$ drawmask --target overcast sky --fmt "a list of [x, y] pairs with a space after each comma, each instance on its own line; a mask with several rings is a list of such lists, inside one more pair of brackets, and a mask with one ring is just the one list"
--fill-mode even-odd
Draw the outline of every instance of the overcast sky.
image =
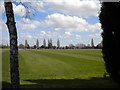
[[[24, 0], [21, 5], [19, 2], [15, 2], [13, 3], [13, 7], [15, 15], [16, 25], [17, 25], [18, 39], [18, 44], [22, 43], [23, 44], [25, 43], [25, 39], [27, 39], [29, 44], [31, 45], [31, 46], [35, 44], [37, 39], [39, 40], [41, 46], [43, 44], [43, 40], [44, 38], [47, 40], [51, 38], [53, 41], [53, 45], [57, 45], [56, 44], [58, 38], [60, 40], [60, 44], [63, 46], [71, 44], [75, 44], [74, 45], [79, 43], [90, 44], [91, 39], [93, 38], [95, 45], [101, 42], [101, 40], [102, 40], [100, 35], [102, 31], [101, 28], [101, 23], [100, 25], [98, 16], [100, 12], [100, 5], [99, 1], [95, 0], [37, 0], [37, 2], [29, 2], [28, 4], [28, 0]], [[9, 37], [8, 30], [5, 24], [6, 20], [3, 3], [2, 1], [0, 4], [0, 13], [2, 13], [2, 17], [0, 21], [0, 34], [2, 30], [2, 39], [0, 43], [7, 44], [9, 44], [8, 39], [9, 41]], [[30, 7], [27, 10], [25, 7], [26, 5]], [[26, 13], [27, 13], [27, 17], [26, 18]], [[30, 12], [29, 14], [26, 12]]]

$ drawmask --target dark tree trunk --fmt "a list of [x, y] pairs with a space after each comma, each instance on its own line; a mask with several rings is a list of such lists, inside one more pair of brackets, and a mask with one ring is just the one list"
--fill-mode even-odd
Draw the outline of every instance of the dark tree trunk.
[[119, 14], [120, 10], [120, 3], [116, 2], [112, 3], [114, 2], [104, 2], [103, 4], [102, 2], [101, 12], [99, 16], [100, 22], [101, 22], [103, 31], [102, 35], [103, 39], [103, 49], [102, 49], [104, 61], [105, 61], [106, 70], [110, 76], [112, 78], [117, 81], [120, 81], [120, 58], [119, 60], [120, 56], [120, 52], [119, 54], [120, 50], [120, 12]]
[[15, 23], [13, 10], [12, 3], [10, 2], [4, 2], [5, 9], [6, 13], [7, 21], [6, 23], [9, 31], [10, 43], [10, 71], [11, 83], [13, 88], [19, 88], [19, 83], [20, 85], [19, 78], [19, 71], [18, 58], [18, 54], [17, 39], [17, 32]]

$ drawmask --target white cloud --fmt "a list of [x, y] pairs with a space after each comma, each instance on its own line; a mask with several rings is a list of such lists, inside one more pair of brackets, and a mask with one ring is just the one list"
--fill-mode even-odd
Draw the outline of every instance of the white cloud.
[[59, 37], [59, 34], [57, 32], [45, 31], [40, 31], [39, 37], [40, 36], [42, 38], [52, 38]]
[[[15, 16], [26, 16], [27, 12], [28, 9], [30, 13], [31, 9], [30, 8], [26, 9], [28, 8], [24, 8], [26, 7], [21, 4], [17, 5], [16, 6], [13, 2], [12, 5], [13, 5], [13, 9]], [[4, 3], [5, 2], [0, 2], [0, 13], [4, 13], [5, 12]], [[32, 12], [31, 11], [31, 13], [32, 13]]]
[[2, 37], [3, 42], [4, 40], [7, 41], [10, 39], [7, 37]]
[[42, 12], [46, 12], [45, 8], [44, 10], [45, 5], [44, 7], [44, 2], [39, 0], [40, 1], [34, 2], [29, 2], [29, 5], [36, 10]]
[[66, 35], [70, 36], [74, 35], [69, 32], [65, 32]]
[[20, 37], [26, 39], [30, 39], [34, 37], [29, 33], [20, 33]]
[[0, 1], [0, 14], [4, 12], [5, 11], [4, 6], [4, 2], [2, 1]]
[[32, 46], [30, 45], [35, 45], [36, 44], [36, 40], [39, 38], [36, 33], [34, 36], [34, 34], [28, 33], [19, 33], [18, 36], [18, 44], [22, 44], [20, 43], [24, 44], [25, 42], [25, 40], [27, 40], [29, 45]]
[[52, 37], [57, 36], [55, 32], [47, 31], [43, 31], [42, 29], [42, 32], [41, 30], [39, 35], [41, 38], [45, 38], [43, 37], [48, 38], [54, 38]]
[[[33, 30], [39, 27], [41, 23], [39, 21], [35, 20], [31, 20], [26, 18], [22, 18], [20, 21], [16, 21], [16, 25], [17, 25], [19, 30]], [[7, 27], [7, 26], [3, 20], [0, 22], [0, 30], [8, 30]]]
[[31, 30], [35, 29], [39, 27], [41, 23], [39, 21], [35, 20], [31, 20], [27, 18], [22, 18], [21, 21], [18, 21], [17, 24], [20, 29], [25, 30]]
[[45, 1], [47, 6], [49, 10], [54, 10], [59, 11], [66, 14], [71, 15], [77, 15], [81, 17], [85, 17], [96, 16], [98, 15], [98, 11], [100, 10], [100, 5], [99, 0], [56, 0], [58, 1], [54, 0], [47, 0]]
[[14, 5], [16, 4], [12, 3], [14, 12], [15, 15], [20, 16], [25, 16], [26, 14], [26, 9], [23, 5], [19, 4], [20, 5]]
[[101, 30], [101, 24], [100, 23], [96, 23], [96, 24], [88, 26], [89, 29], [91, 29], [91, 31], [95, 32], [93, 31], [97, 30]]
[[75, 35], [76, 39], [81, 39], [81, 36], [79, 35]]
[[42, 32], [40, 33], [45, 35], [47, 33], [44, 31], [40, 31]]
[[45, 20], [41, 22], [41, 25], [48, 28], [53, 28], [55, 31], [56, 29], [59, 30], [63, 29], [66, 30], [68, 32], [90, 32], [88, 31], [92, 32], [91, 31], [93, 32], [97, 30], [100, 30], [101, 27], [99, 26], [101, 26], [100, 23], [93, 24], [89, 24], [85, 19], [77, 17], [78, 16], [66, 16], [62, 14], [58, 13], [53, 13], [55, 14], [48, 15]]
[[94, 38], [102, 38], [100, 33], [96, 33], [94, 34], [90, 34], [89, 37]]
[[[29, 13], [25, 13], [28, 11], [31, 13], [32, 13], [36, 10], [40, 12], [55, 11], [61, 12], [65, 14], [72, 15], [76, 15], [82, 17], [84, 17], [97, 16], [100, 9], [100, 5], [99, 0], [68, 0], [70, 1], [66, 0], [44, 0], [46, 1], [42, 0], [38, 0], [37, 2], [29, 2], [29, 0], [26, 0], [27, 3], [26, 6], [24, 2], [26, 1], [21, 1], [24, 5], [21, 4], [17, 5], [16, 6], [13, 2], [13, 8], [15, 15], [22, 16], [24, 16]], [[0, 2], [0, 11], [4, 9], [3, 3], [2, 5]], [[25, 6], [29, 8], [28, 9], [26, 8], [25, 7]]]
[[56, 32], [46, 31], [42, 31], [44, 30], [40, 31], [40, 34], [38, 36], [42, 38], [59, 38], [63, 39], [68, 38], [73, 35], [73, 34], [69, 32], [65, 32], [64, 34]]
[[36, 25], [32, 24], [25, 24], [19, 23], [18, 25], [21, 27], [20, 30], [22, 29], [23, 30], [31, 30], [36, 28]]
[[1, 21], [0, 24], [0, 30], [7, 30], [7, 27], [4, 21]]
[[[9, 37], [2, 37], [2, 41], [0, 42], [2, 44], [9, 44]], [[2, 43], [1, 42], [2, 42]]]
[[[25, 16], [30, 14], [31, 15], [35, 12], [33, 11], [37, 11], [36, 10], [40, 12], [46, 12], [44, 8], [43, 10], [44, 7], [44, 5], [43, 1], [40, 1], [40, 0], [36, 2], [31, 2], [28, 0], [24, 1], [26, 0], [22, 1], [19, 1], [23, 4], [19, 4], [17, 5], [13, 3], [12, 2], [14, 14], [17, 16]], [[2, 2], [4, 1], [0, 2], [0, 13], [3, 13], [5, 10], [4, 6], [4, 2]], [[27, 2], [27, 4], [24, 3]], [[15, 0], [15, 2], [16, 2], [16, 1]], [[28, 12], [29, 12], [29, 13], [28, 14]]]
[[70, 44], [73, 43], [73, 40], [68, 40], [68, 44], [69, 42]]
[[2, 30], [2, 26], [0, 22], [0, 30]]
[[56, 28], [53, 30], [57, 31], [61, 30], [61, 28]]

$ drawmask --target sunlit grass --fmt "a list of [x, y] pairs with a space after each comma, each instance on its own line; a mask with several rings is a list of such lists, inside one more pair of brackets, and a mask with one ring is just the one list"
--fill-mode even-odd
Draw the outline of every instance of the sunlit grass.
[[[66, 83], [70, 80], [70, 82], [74, 82], [74, 84], [76, 83], [77, 87], [79, 86], [81, 87], [83, 86], [79, 85], [81, 81], [81, 85], [82, 84], [81, 80], [91, 80], [91, 78], [99, 78], [103, 78], [103, 75], [105, 71], [104, 62], [102, 58], [101, 50], [99, 49], [80, 49], [72, 50], [74, 49], [62, 50], [57, 50], [47, 49], [49, 50], [44, 49], [36, 50], [29, 50], [23, 49], [19, 50], [19, 63], [20, 75], [20, 79], [21, 85], [33, 85], [37, 83], [36, 80], [43, 80], [43, 84], [40, 82], [44, 87], [44, 83], [48, 82], [45, 85], [46, 87], [68, 87], [67, 84], [69, 83]], [[3, 82], [10, 82], [9, 75], [9, 50], [3, 50], [2, 55], [3, 55], [2, 62], [3, 60], [2, 64], [3, 72], [2, 71], [3, 78]], [[108, 82], [110, 81], [108, 80], [103, 80], [103, 81], [100, 79], [100, 82], [98, 81], [100, 83]], [[92, 83], [96, 81], [97, 83], [97, 80], [95, 79], [95, 80], [93, 79]], [[67, 80], [69, 80], [67, 81], [65, 81], [65, 83], [62, 81]], [[105, 85], [109, 86], [109, 83]], [[111, 83], [110, 83], [110, 85], [115, 85]], [[98, 85], [94, 87], [98, 87], [100, 85]], [[53, 82], [58, 82], [56, 84], [54, 83]], [[75, 87], [76, 86], [73, 85], [72, 83], [73, 87]], [[36, 85], [32, 87], [37, 87]], [[66, 85], [66, 86], [63, 85], [63, 83]], [[76, 82], [80, 82], [77, 84]], [[54, 85], [50, 84], [53, 83]], [[79, 81], [76, 81], [77, 79]], [[70, 84], [69, 87], [71, 87]], [[59, 85], [61, 85], [62, 83], [62, 86]], [[25, 86], [20, 86], [23, 87]], [[48, 81], [46, 81], [47, 79]], [[32, 80], [34, 81], [31, 81]]]

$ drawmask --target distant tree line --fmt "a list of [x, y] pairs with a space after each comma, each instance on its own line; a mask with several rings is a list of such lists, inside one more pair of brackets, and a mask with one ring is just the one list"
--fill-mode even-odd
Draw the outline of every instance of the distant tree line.
[[10, 48], [10, 46], [8, 44], [6, 45], [1, 44], [0, 47], [1, 48]]
[[[25, 44], [19, 44], [18, 48], [23, 49], [102, 49], [102, 42], [95, 46], [94, 43], [93, 39], [91, 39], [91, 46], [89, 43], [88, 45], [82, 44], [75, 44], [77, 45], [70, 44], [67, 46], [60, 46], [60, 40], [58, 39], [56, 43], [56, 47], [54, 44], [53, 46], [52, 39], [48, 39], [48, 46], [45, 39], [43, 41], [43, 45], [40, 46], [39, 44], [39, 40], [37, 39], [36, 41], [36, 45], [30, 46], [27, 40], [25, 40]], [[9, 48], [9, 47], [8, 43], [7, 45], [0, 45], [0, 48]]]
[[45, 39], [43, 41], [43, 45], [39, 46], [39, 41], [37, 38], [36, 42], [36, 45], [30, 46], [27, 40], [25, 40], [25, 44], [23, 44], [25, 45], [21, 44], [17, 47], [24, 49], [101, 49], [102, 47], [102, 43], [99, 43], [99, 44], [95, 46], [94, 43], [93, 39], [91, 39], [91, 46], [89, 43], [88, 45], [82, 44], [75, 44], [77, 45], [70, 44], [67, 46], [60, 46], [60, 40], [58, 39], [56, 43], [56, 47], [54, 44], [53, 46], [52, 39], [48, 39], [48, 46]]

